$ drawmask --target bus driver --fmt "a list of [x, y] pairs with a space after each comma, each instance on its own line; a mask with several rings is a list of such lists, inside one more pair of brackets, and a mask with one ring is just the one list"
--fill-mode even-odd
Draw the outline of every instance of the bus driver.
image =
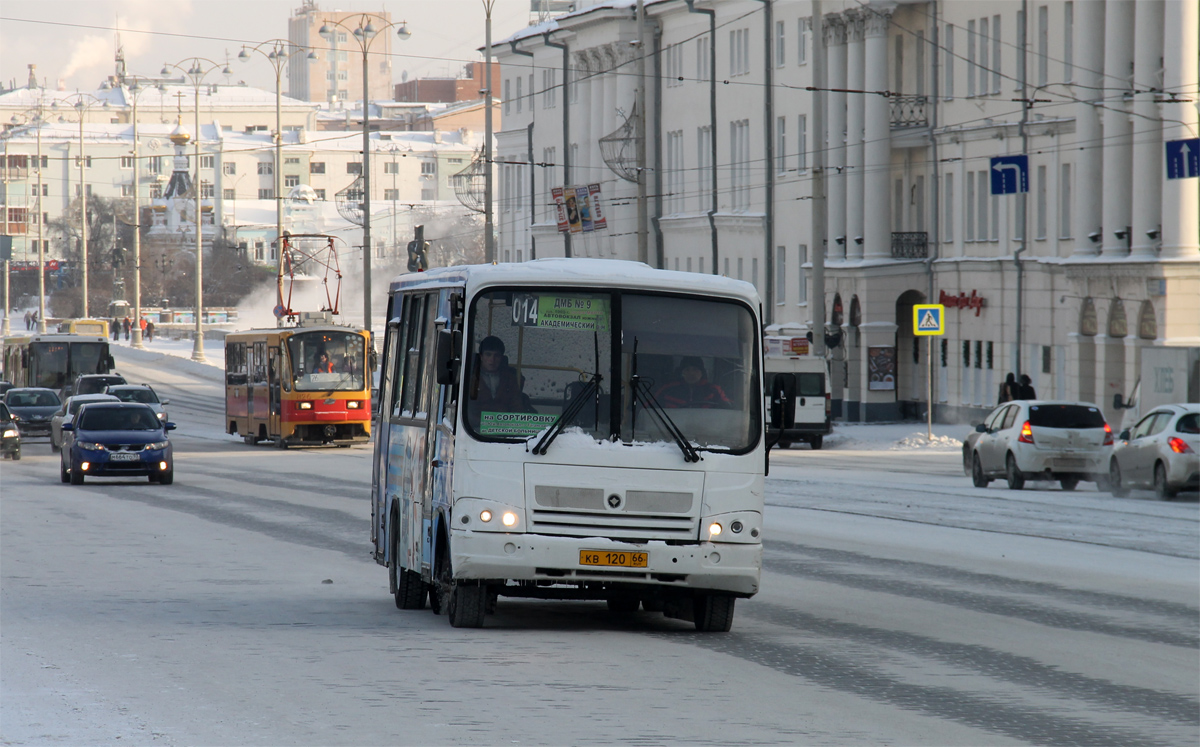
[[479, 343], [479, 362], [470, 393], [474, 412], [533, 412], [521, 390], [521, 384], [517, 372], [506, 362], [504, 341], [495, 336], [487, 336]]

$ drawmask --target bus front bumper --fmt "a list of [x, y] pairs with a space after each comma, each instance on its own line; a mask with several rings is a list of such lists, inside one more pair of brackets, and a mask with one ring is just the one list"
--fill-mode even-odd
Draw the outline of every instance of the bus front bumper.
[[[721, 543], [701, 542], [687, 545], [669, 544], [661, 541], [630, 543], [601, 538], [582, 538], [516, 533], [480, 532], [452, 530], [451, 557], [455, 577], [460, 579], [532, 581], [578, 586], [586, 584], [625, 584], [675, 587], [685, 589], [722, 591], [748, 597], [758, 592], [762, 560], [762, 544]], [[585, 565], [580, 562], [583, 551], [601, 554], [619, 552], [646, 553], [646, 568]]]

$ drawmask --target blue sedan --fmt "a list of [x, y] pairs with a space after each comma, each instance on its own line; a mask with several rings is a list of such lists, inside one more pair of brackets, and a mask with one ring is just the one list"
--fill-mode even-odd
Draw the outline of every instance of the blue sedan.
[[173, 483], [173, 449], [166, 432], [176, 428], [174, 423], [160, 421], [152, 408], [145, 404], [117, 402], [95, 402], [83, 405], [74, 421], [63, 424], [64, 438], [61, 463], [61, 480], [76, 485], [82, 484], [86, 476], [148, 476], [150, 482]]

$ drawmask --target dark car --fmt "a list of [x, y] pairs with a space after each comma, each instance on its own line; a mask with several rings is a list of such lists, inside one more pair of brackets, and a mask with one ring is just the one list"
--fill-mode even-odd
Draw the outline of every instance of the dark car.
[[12, 382], [5, 380], [0, 380], [0, 397], [9, 390], [15, 387], [15, 386]]
[[173, 481], [173, 449], [166, 432], [175, 429], [175, 423], [161, 423], [152, 408], [144, 404], [116, 402], [92, 402], [82, 406], [72, 422], [64, 423], [62, 428], [70, 437], [64, 441], [60, 466], [62, 481], [77, 485], [82, 484], [86, 476], [122, 477], [127, 476], [148, 476], [150, 481], [170, 485]]
[[6, 458], [11, 458], [15, 461], [21, 458], [21, 438], [17, 425], [4, 402], [0, 402], [0, 455]]
[[79, 376], [69, 388], [68, 396], [105, 393], [105, 389], [110, 386], [127, 384], [126, 378], [118, 374], [86, 374]]
[[21, 387], [11, 389], [4, 394], [4, 401], [16, 421], [23, 438], [42, 436], [49, 437], [51, 429], [51, 418], [62, 404], [55, 390], [38, 387]]

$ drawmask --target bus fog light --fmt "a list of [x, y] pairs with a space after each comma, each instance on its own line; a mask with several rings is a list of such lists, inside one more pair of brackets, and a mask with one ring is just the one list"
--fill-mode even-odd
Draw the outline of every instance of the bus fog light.
[[730, 528], [733, 533], [741, 533], [744, 527], [741, 521], [734, 520], [731, 524]]
[[492, 512], [488, 510], [482, 510], [479, 516], [481, 521], [486, 523], [491, 521], [493, 517]]
[[517, 521], [517, 515], [512, 512], [505, 512], [502, 517], [502, 523], [507, 527], [512, 527], [516, 525]]
[[714, 537], [720, 535], [724, 529], [720, 523], [713, 522], [715, 523], [710, 524], [709, 529], [710, 537]]

